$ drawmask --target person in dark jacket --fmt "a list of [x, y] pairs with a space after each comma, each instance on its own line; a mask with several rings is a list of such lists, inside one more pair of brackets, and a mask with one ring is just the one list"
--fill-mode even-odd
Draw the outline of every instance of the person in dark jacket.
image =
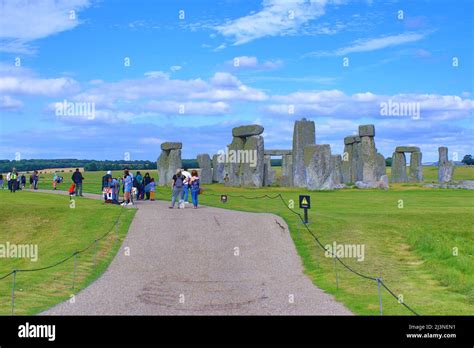
[[149, 183], [150, 185], [151, 179], [150, 174], [147, 172], [144, 177], [143, 180], [143, 190], [142, 190], [145, 194], [145, 199], [148, 200], [150, 199], [150, 191], [147, 192], [145, 189], [145, 188]]
[[82, 181], [84, 180], [84, 176], [83, 178], [82, 173], [80, 173], [79, 168], [76, 168], [76, 170], [73, 174], [72, 176], [72, 180], [75, 185], [75, 195], [78, 196], [83, 196], [82, 191]]

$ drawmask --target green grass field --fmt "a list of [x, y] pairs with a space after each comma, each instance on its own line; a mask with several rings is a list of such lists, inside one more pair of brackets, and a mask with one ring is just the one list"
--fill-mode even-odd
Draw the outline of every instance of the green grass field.
[[[342, 259], [349, 265], [362, 273], [372, 276], [381, 276], [385, 283], [410, 306], [422, 315], [474, 315], [474, 229], [472, 223], [474, 212], [474, 192], [466, 190], [454, 190], [422, 188], [420, 184], [395, 184], [388, 191], [348, 189], [327, 192], [275, 187], [256, 189], [229, 188], [216, 184], [206, 186], [206, 191], [200, 198], [202, 204], [232, 209], [255, 212], [270, 212], [282, 216], [288, 224], [297, 250], [302, 259], [305, 271], [317, 286], [332, 294], [356, 314], [369, 315], [379, 315], [379, 306], [376, 282], [360, 278], [337, 265], [339, 286], [337, 290], [333, 259], [327, 257], [307, 232], [297, 216], [290, 212], [279, 199], [263, 199], [251, 200], [230, 197], [228, 203], [222, 204], [217, 196], [221, 194], [254, 196], [282, 194], [287, 205], [293, 201], [297, 211], [298, 194], [311, 194], [312, 206], [310, 213], [310, 229], [319, 236], [324, 245], [333, 243], [360, 244], [365, 245], [365, 259], [361, 262], [354, 259]], [[384, 315], [403, 315], [411, 313], [383, 290], [383, 301]], [[85, 172], [84, 192], [100, 193], [102, 172]], [[474, 179], [474, 167], [456, 167], [455, 180]], [[437, 167], [424, 167], [427, 182], [436, 180]], [[170, 188], [158, 188], [157, 198], [168, 200], [170, 196]], [[51, 188], [50, 179], [42, 177], [40, 188]], [[70, 187], [68, 183], [59, 188], [64, 189]], [[156, 178], [156, 172], [149, 173]]]
[[[0, 277], [16, 269], [32, 269], [46, 267], [62, 260], [75, 252], [88, 246], [105, 233], [111, 230], [111, 233], [84, 252], [78, 255], [74, 289], [72, 289], [74, 264], [73, 258], [58, 266], [50, 269], [36, 272], [20, 272], [16, 274], [15, 301], [15, 314], [22, 315], [36, 314], [68, 298], [89, 284], [103, 273], [117, 252], [135, 213], [135, 209], [122, 209], [117, 206], [107, 205], [95, 200], [76, 198], [74, 208], [70, 208], [69, 197], [42, 193], [24, 192], [11, 193], [6, 190], [0, 192], [0, 215], [1, 233], [0, 244], [38, 244], [38, 258], [36, 262], [23, 258], [10, 258], [0, 259]], [[0, 315], [11, 315], [11, 299], [13, 276], [0, 280]], [[113, 223], [119, 218], [118, 230], [119, 240]], [[97, 260], [94, 267], [94, 256]]]

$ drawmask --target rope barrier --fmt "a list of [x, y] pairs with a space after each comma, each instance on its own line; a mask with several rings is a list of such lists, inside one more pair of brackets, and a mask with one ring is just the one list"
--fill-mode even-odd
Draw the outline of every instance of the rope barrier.
[[[304, 220], [300, 213], [294, 210], [287, 205], [281, 193], [274, 196], [265, 195], [261, 196], [253, 196], [255, 197], [240, 195], [231, 195], [225, 194], [229, 197], [233, 198], [256, 199], [268, 198], [269, 199], [275, 199], [280, 198], [283, 204], [289, 211], [298, 216], [308, 232], [316, 242], [318, 246], [322, 248], [325, 252], [329, 252], [332, 256], [336, 262], [336, 260], [344, 267], [349, 271], [358, 276], [365, 279], [377, 282], [378, 286], [381, 286], [387, 290], [389, 294], [393, 296], [398, 302], [415, 315], [419, 315], [416, 311], [406, 304], [404, 301], [400, 302], [398, 298], [390, 288], [384, 283], [380, 277], [374, 277], [367, 275], [361, 273], [355, 270], [344, 262], [331, 250], [329, 250], [324, 246], [316, 235], [304, 222]], [[207, 193], [206, 195], [211, 196], [216, 196], [220, 197], [220, 195], [218, 194]], [[382, 314], [382, 305], [380, 292], [379, 290], [379, 295], [381, 312]], [[337, 271], [335, 268], [336, 274], [336, 286], [338, 287]], [[335, 262], [334, 266], [336, 266]]]

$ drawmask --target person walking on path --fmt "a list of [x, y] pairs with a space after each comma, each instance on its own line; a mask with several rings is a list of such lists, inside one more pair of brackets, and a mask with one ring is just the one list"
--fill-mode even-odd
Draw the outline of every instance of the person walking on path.
[[185, 177], [182, 173], [181, 169], [178, 169], [175, 175], [173, 176], [172, 181], [172, 199], [170, 209], [173, 209], [177, 198], [178, 198], [178, 207], [182, 200], [183, 190], [183, 189]]
[[11, 176], [11, 172], [8, 172], [6, 176], [6, 178], [8, 189], [9, 190], [11, 191], [12, 189]]
[[194, 209], [197, 209], [198, 205], [198, 196], [200, 193], [200, 180], [198, 174], [196, 170], [193, 170], [191, 173], [190, 185], [191, 189], [191, 194], [193, 206]]
[[156, 184], [154, 178], [151, 178], [151, 180], [149, 184], [148, 183], [149, 189], [149, 190], [148, 194], [150, 198], [150, 201], [155, 201], [155, 194]]
[[76, 168], [76, 170], [73, 174], [72, 176], [72, 180], [75, 185], [75, 195], [78, 196], [78, 195], [82, 197], [83, 196], [82, 191], [82, 183], [84, 179], [84, 178], [82, 175], [82, 173], [80, 173], [79, 168]]
[[124, 201], [121, 206], [128, 206], [133, 205], [132, 201], [131, 200], [131, 194], [133, 183], [133, 179], [128, 170], [125, 170], [124, 173], [123, 181], [124, 189]]
[[144, 199], [146, 200], [150, 200], [150, 190], [147, 190], [146, 187], [150, 184], [151, 180], [150, 174], [147, 172], [144, 177], [143, 180], [143, 191], [145, 196]]
[[190, 180], [192, 176], [192, 174], [187, 171], [184, 171], [183, 169], [182, 173], [185, 177], [183, 188], [183, 199], [185, 204], [189, 204], [189, 191], [191, 187], [190, 184]]
[[21, 176], [21, 188], [22, 190], [25, 189], [26, 185], [26, 177], [23, 173]]

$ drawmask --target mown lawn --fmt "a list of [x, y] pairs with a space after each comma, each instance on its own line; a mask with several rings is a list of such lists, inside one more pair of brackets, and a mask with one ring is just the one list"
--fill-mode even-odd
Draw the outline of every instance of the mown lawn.
[[[376, 283], [357, 277], [338, 265], [339, 288], [337, 290], [333, 259], [325, 257], [322, 249], [318, 247], [299, 220], [279, 199], [263, 199], [253, 200], [229, 197], [229, 202], [223, 205], [217, 195], [224, 193], [231, 195], [260, 196], [265, 194], [274, 195], [281, 193], [287, 205], [293, 200], [297, 211], [298, 194], [311, 194], [313, 207], [310, 212], [310, 229], [319, 236], [323, 244], [363, 244], [365, 248], [365, 259], [361, 262], [351, 259], [344, 259], [347, 264], [362, 273], [372, 276], [381, 276], [385, 283], [404, 301], [418, 312], [425, 315], [474, 315], [474, 228], [472, 222], [474, 214], [474, 192], [466, 190], [452, 190], [423, 188], [421, 184], [393, 184], [389, 191], [348, 189], [328, 192], [311, 192], [302, 189], [273, 187], [258, 189], [229, 188], [216, 184], [206, 186], [206, 191], [200, 198], [202, 204], [252, 212], [270, 212], [282, 216], [288, 224], [297, 250], [302, 259], [305, 271], [317, 286], [332, 294], [355, 313], [365, 315], [378, 315], [379, 309]], [[411, 313], [383, 290], [383, 314], [403, 315]], [[99, 193], [102, 172], [85, 172], [84, 192]], [[455, 180], [474, 179], [474, 167], [456, 167]], [[424, 167], [425, 182], [436, 181], [437, 167]], [[158, 188], [157, 199], [170, 199], [170, 188]], [[49, 179], [41, 183], [41, 188], [51, 188]], [[151, 175], [157, 178], [157, 171], [150, 171]], [[63, 185], [61, 189], [66, 189], [70, 184]]]
[[[38, 258], [37, 262], [24, 258], [0, 258], [0, 277], [16, 269], [33, 269], [45, 267], [56, 263], [93, 243], [96, 239], [110, 231], [110, 233], [86, 251], [78, 255], [74, 289], [72, 288], [74, 264], [73, 258], [58, 266], [50, 269], [36, 272], [20, 272], [16, 274], [15, 301], [15, 314], [20, 315], [36, 314], [67, 299], [89, 284], [103, 273], [117, 252], [127, 231], [135, 213], [135, 209], [122, 209], [118, 206], [106, 205], [96, 200], [76, 198], [75, 208], [71, 208], [68, 196], [26, 192], [11, 193], [6, 190], [0, 192], [0, 244], [38, 244]], [[0, 315], [11, 315], [11, 299], [13, 276], [0, 280]], [[118, 232], [114, 225], [118, 218]], [[97, 262], [94, 267], [94, 256]]]

